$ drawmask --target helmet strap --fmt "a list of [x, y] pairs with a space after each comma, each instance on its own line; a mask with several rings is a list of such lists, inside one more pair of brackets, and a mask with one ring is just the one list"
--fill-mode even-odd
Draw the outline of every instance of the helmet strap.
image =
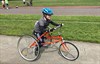
[[45, 13], [44, 15], [43, 13], [43, 17], [47, 20], [48, 20]]

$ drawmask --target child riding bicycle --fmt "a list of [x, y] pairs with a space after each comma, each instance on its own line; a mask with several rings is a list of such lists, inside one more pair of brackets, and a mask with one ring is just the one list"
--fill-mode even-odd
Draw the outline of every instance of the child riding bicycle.
[[[43, 17], [35, 23], [33, 34], [38, 38], [39, 37], [46, 31], [53, 31], [53, 29], [48, 30], [46, 29], [49, 25], [50, 24], [55, 25], [53, 26], [58, 26], [62, 24], [58, 24], [54, 22], [51, 20], [51, 15], [52, 17], [53, 13], [52, 9], [48, 8], [44, 8], [42, 9]], [[38, 43], [40, 48], [41, 46], [42, 48], [42, 43], [44, 43], [44, 37], [42, 37]]]
[[[59, 48], [57, 45], [57, 49], [60, 51], [58, 51], [61, 56], [68, 60], [72, 61], [76, 60], [79, 56], [79, 51], [78, 49], [73, 43], [65, 41], [64, 39], [63, 41], [63, 37], [59, 34], [55, 36], [56, 35], [47, 35], [49, 34], [54, 30], [55, 30], [63, 26], [63, 24], [59, 24], [55, 23], [52, 21], [51, 20], [51, 16], [53, 15], [53, 11], [49, 8], [43, 8], [42, 10], [43, 16], [40, 20], [35, 23], [35, 27], [33, 28], [35, 28], [33, 32], [33, 34], [38, 38], [36, 38], [33, 36], [23, 36], [19, 39], [17, 47], [18, 47], [18, 52], [20, 53], [21, 57], [28, 61], [33, 61], [37, 60], [40, 54], [40, 48], [45, 45], [49, 45], [53, 44], [60, 43]], [[49, 25], [50, 24], [51, 24], [55, 26], [57, 26], [53, 28], [48, 30], [46, 29]], [[47, 41], [44, 41], [45, 37], [47, 40]], [[48, 41], [49, 39], [51, 41]]]

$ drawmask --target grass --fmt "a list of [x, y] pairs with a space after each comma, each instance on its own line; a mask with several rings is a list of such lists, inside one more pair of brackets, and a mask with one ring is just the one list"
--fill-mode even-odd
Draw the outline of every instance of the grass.
[[[62, 0], [64, 1], [60, 0], [34, 0], [34, 6], [44, 6], [42, 5], [47, 6], [85, 6], [83, 5], [87, 6], [98, 5], [96, 6], [100, 5], [100, 0]], [[48, 3], [49, 3], [49, 4], [48, 5]]]
[[[100, 6], [100, 0], [62, 0], [64, 1], [60, 0], [33, 0], [33, 6]], [[22, 0], [9, 0], [10, 7], [11, 6], [24, 6]], [[0, 4], [1, 4], [1, 3], [0, 2]]]
[[[100, 43], [100, 16], [54, 16], [52, 17], [53, 21], [54, 21], [58, 23], [62, 23], [66, 24], [62, 27], [61, 32], [64, 34], [62, 34], [64, 38], [64, 39], [71, 40], [86, 41], [91, 42], [95, 42]], [[41, 18], [41, 16], [39, 15], [7, 15], [1, 14], [0, 17], [0, 34], [3, 35], [11, 35], [18, 36], [27, 34], [31, 35], [32, 33], [32, 29], [33, 31], [34, 24], [37, 20]], [[58, 33], [56, 32], [58, 31], [54, 31], [54, 34]]]

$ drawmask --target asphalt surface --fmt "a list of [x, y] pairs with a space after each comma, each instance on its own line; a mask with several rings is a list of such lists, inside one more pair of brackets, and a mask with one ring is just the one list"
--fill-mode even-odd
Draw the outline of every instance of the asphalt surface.
[[54, 48], [49, 48], [44, 50], [41, 56], [38, 60], [33, 62], [29, 62], [25, 60], [22, 58], [21, 57], [18, 52], [17, 49], [17, 44], [19, 37], [11, 36], [0, 35], [0, 64], [100, 64], [100, 44], [91, 43], [87, 42], [83, 42], [71, 41], [69, 42], [73, 42], [78, 48], [80, 52], [80, 54], [79, 58], [75, 61], [69, 61], [65, 59], [59, 55], [57, 50]]
[[[54, 10], [54, 15], [85, 15], [86, 16], [91, 15], [96, 16], [100, 16], [100, 6], [67, 6], [63, 7], [59, 6], [61, 7], [48, 7], [51, 8]], [[16, 8], [14, 7], [7, 10], [8, 9], [0, 9], [0, 14], [39, 14], [40, 16], [41, 12], [41, 9], [45, 7], [20, 7]]]

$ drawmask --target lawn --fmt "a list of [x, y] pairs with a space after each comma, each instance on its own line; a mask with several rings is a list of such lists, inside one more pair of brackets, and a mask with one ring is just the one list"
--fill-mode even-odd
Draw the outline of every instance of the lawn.
[[[33, 0], [33, 6], [100, 6], [100, 0]], [[10, 7], [17, 6], [25, 6], [22, 1], [23, 0], [9, 0], [9, 3]], [[1, 6], [1, 2], [0, 4]]]
[[[71, 40], [86, 41], [91, 42], [95, 42], [100, 43], [100, 16], [54, 16], [52, 17], [53, 21], [54, 21], [58, 23], [63, 23], [64, 25], [61, 30], [60, 32], [62, 32], [62, 34], [64, 38], [64, 39]], [[31, 35], [32, 33], [33, 28], [34, 30], [33, 26], [34, 28], [34, 23], [39, 19], [42, 17], [39, 15], [7, 15], [1, 14], [0, 17], [0, 34], [3, 35], [10, 35], [19, 36], [28, 34]], [[58, 31], [54, 31], [54, 34], [58, 33], [56, 32]]]

